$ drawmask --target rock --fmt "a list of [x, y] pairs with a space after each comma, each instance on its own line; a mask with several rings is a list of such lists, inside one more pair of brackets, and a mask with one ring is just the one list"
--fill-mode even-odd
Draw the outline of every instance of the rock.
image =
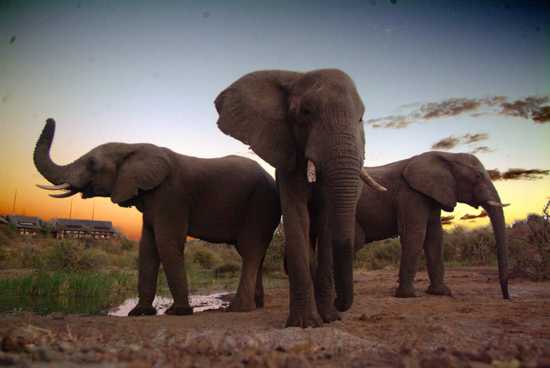
[[13, 365], [17, 364], [19, 360], [17, 355], [9, 353], [0, 352], [0, 366], [6, 366]]
[[2, 340], [2, 350], [8, 352], [21, 352], [25, 351], [25, 346], [33, 343], [37, 339], [38, 335], [36, 331], [30, 326], [25, 327], [20, 327], [12, 329], [6, 334]]

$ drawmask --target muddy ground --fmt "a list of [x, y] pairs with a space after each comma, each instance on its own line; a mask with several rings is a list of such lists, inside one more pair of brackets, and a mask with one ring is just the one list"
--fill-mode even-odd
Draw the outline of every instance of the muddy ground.
[[[267, 290], [266, 308], [250, 313], [232, 313], [221, 311], [210, 311], [184, 317], [165, 316], [133, 318], [100, 316], [52, 315], [44, 317], [26, 314], [0, 316], [0, 335], [3, 339], [0, 365], [72, 367], [83, 365], [98, 367], [194, 366], [199, 367], [317, 367], [340, 366], [346, 367], [389, 366], [416, 367], [550, 367], [550, 282], [532, 282], [525, 280], [512, 280], [511, 285], [512, 301], [501, 299], [496, 270], [488, 268], [449, 269], [445, 280], [454, 293], [454, 297], [438, 297], [419, 292], [417, 298], [398, 299], [391, 296], [396, 283], [396, 270], [386, 270], [356, 274], [355, 301], [351, 310], [343, 314], [343, 320], [315, 329], [282, 328], [287, 317], [288, 293], [286, 289]], [[425, 290], [428, 284], [426, 274], [422, 272], [417, 275], [417, 290]]]

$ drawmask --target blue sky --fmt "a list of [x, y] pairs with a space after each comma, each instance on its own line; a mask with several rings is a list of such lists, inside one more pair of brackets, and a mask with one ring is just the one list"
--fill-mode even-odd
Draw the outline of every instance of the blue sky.
[[[529, 96], [550, 96], [550, 3], [546, 1], [366, 1], [305, 2], [287, 1], [162, 1], [156, 2], [122, 1], [0, 1], [0, 157], [15, 164], [7, 173], [7, 181], [0, 185], [0, 207], [6, 207], [14, 187], [31, 186], [27, 181], [42, 181], [32, 166], [31, 152], [46, 117], [54, 117], [59, 123], [53, 155], [59, 162], [67, 162], [97, 145], [108, 141], [151, 142], [190, 155], [210, 157], [246, 151], [246, 147], [218, 130], [213, 102], [217, 94], [241, 75], [257, 69], [286, 69], [303, 71], [326, 67], [341, 68], [353, 77], [367, 108], [366, 120], [403, 113], [405, 105], [439, 102], [451, 98], [478, 98], [504, 95], [511, 101]], [[367, 125], [367, 165], [379, 165], [428, 150], [439, 139], [471, 133], [488, 133], [488, 138], [483, 143], [493, 151], [478, 155], [488, 168], [508, 169], [512, 167], [550, 169], [550, 124], [494, 113], [478, 117], [466, 113], [412, 124], [403, 129], [375, 128]], [[547, 185], [546, 178], [521, 185]], [[469, 151], [471, 146], [459, 145], [451, 151]]]

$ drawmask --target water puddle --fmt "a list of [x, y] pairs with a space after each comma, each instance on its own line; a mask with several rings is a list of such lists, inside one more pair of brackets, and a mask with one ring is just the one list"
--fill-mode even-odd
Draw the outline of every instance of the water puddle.
[[[209, 310], [215, 310], [224, 308], [228, 306], [231, 298], [232, 294], [227, 292], [221, 292], [205, 295], [190, 295], [189, 298], [191, 307], [193, 307], [194, 312], [201, 312]], [[138, 298], [130, 298], [125, 300], [122, 304], [108, 311], [108, 316], [126, 317], [131, 309], [137, 306]], [[169, 297], [157, 296], [152, 304], [157, 310], [158, 315], [164, 314], [164, 313], [172, 303], [173, 299]]]

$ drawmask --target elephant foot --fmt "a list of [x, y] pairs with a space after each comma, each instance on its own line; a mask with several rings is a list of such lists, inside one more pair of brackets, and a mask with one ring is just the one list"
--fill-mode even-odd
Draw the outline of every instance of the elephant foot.
[[299, 327], [303, 328], [312, 327], [320, 327], [322, 324], [321, 320], [311, 312], [306, 313], [302, 311], [301, 313], [290, 311], [289, 316], [285, 325], [285, 327]]
[[128, 314], [128, 316], [152, 316], [157, 314], [157, 310], [154, 307], [150, 306], [144, 306], [136, 305]]
[[407, 298], [416, 297], [415, 289], [413, 287], [407, 288], [402, 288], [400, 287], [396, 289], [395, 293], [395, 297], [402, 298]]
[[255, 298], [255, 302], [256, 308], [263, 308], [264, 306], [264, 296], [262, 295], [256, 295]]
[[330, 304], [326, 306], [318, 306], [318, 311], [321, 318], [324, 323], [329, 323], [334, 321], [341, 320], [341, 317], [337, 310], [335, 309], [333, 305]]
[[232, 301], [229, 306], [228, 311], [235, 312], [248, 312], [252, 311], [256, 309], [256, 306], [255, 302], [243, 302], [242, 299], [235, 297]]
[[165, 312], [166, 315], [192, 315], [193, 313], [193, 308], [189, 306], [175, 306], [173, 303]]
[[433, 295], [446, 296], [452, 296], [451, 290], [444, 284], [440, 286], [436, 286], [430, 285], [426, 291], [426, 293]]

